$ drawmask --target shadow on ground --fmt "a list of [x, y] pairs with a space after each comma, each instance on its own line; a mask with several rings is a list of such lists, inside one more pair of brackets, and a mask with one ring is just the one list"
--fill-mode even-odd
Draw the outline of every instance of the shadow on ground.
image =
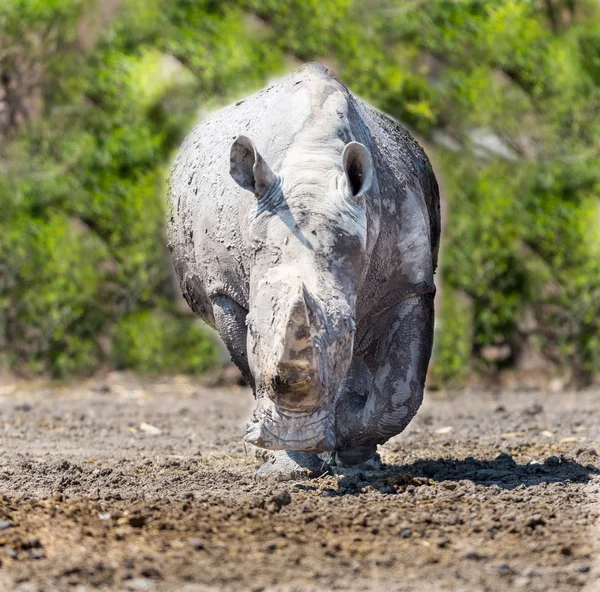
[[470, 457], [460, 460], [449, 458], [434, 460], [422, 460], [402, 465], [384, 464], [381, 470], [370, 471], [335, 469], [341, 476], [337, 490], [330, 490], [330, 495], [358, 495], [364, 487], [375, 487], [383, 493], [398, 493], [411, 486], [434, 485], [439, 482], [452, 482], [471, 481], [474, 485], [495, 486], [504, 489], [514, 489], [521, 486], [532, 487], [544, 483], [588, 483], [591, 475], [600, 473], [600, 469], [592, 465], [584, 465], [561, 456], [549, 456], [544, 463], [517, 464], [509, 454], [503, 453], [493, 460], [480, 460]]

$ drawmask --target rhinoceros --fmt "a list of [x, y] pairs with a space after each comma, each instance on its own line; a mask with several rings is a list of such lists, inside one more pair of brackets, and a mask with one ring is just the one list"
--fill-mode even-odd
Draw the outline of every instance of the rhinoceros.
[[184, 296], [192, 310], [219, 333], [233, 360], [254, 391], [255, 409], [246, 427], [245, 440], [273, 452], [270, 471], [288, 470], [290, 466], [312, 468], [319, 457], [334, 466], [354, 466], [376, 458], [376, 447], [405, 429], [422, 402], [425, 379], [432, 348], [434, 315], [434, 280], [440, 236], [439, 194], [435, 176], [424, 150], [396, 121], [358, 98], [324, 65], [309, 64], [253, 95], [215, 113], [192, 130], [184, 142], [173, 165], [169, 194], [168, 237], [174, 265]]

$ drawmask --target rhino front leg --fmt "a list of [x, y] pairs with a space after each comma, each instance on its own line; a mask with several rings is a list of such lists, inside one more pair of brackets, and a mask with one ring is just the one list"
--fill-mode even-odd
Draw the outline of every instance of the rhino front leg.
[[402, 301], [396, 308], [385, 313], [360, 336], [355, 349], [356, 356], [346, 379], [336, 407], [336, 456], [341, 463], [358, 464], [373, 455], [377, 446], [403, 431], [421, 405], [425, 380], [433, 344], [434, 294], [426, 294]]
[[255, 385], [249, 368], [247, 352], [247, 330], [246, 321], [247, 311], [233, 300], [225, 296], [219, 296], [212, 299], [212, 303], [215, 327], [228, 350], [235, 365], [237, 366], [246, 382], [253, 386]]

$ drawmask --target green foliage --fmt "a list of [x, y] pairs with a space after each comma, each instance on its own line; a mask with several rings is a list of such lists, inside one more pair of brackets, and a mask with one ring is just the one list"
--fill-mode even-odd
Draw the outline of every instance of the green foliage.
[[141, 310], [123, 317], [116, 326], [113, 351], [113, 361], [118, 368], [130, 368], [145, 373], [200, 373], [219, 362], [219, 352], [212, 336], [198, 322], [193, 323], [149, 310]]
[[471, 303], [462, 294], [444, 288], [442, 292], [441, 310], [437, 311], [439, 316], [436, 324], [434, 344], [434, 362], [431, 366], [434, 380], [450, 386], [459, 386], [467, 374], [472, 354], [472, 346], [473, 324]]
[[95, 236], [87, 232], [78, 221], [60, 213], [53, 213], [44, 219], [22, 216], [12, 218], [10, 225], [4, 226], [0, 241], [0, 259], [4, 264], [2, 271], [3, 297], [0, 303], [0, 315], [4, 323], [3, 331], [10, 346], [8, 350], [13, 362], [24, 362], [29, 371], [36, 372], [50, 367], [55, 374], [60, 376], [93, 368], [97, 362], [98, 352], [94, 339], [102, 326], [101, 302], [98, 296], [100, 277], [98, 267], [102, 262], [104, 249]]
[[[265, 56], [258, 38], [243, 33], [245, 15], [217, 2], [127, 1], [105, 26], [93, 47], [84, 51], [77, 39], [77, 25], [86, 28], [96, 19], [94, 2], [67, 0], [48, 2], [22, 0], [0, 9], [0, 25], [10, 37], [10, 51], [26, 58], [32, 56], [31, 39], [43, 38], [51, 28], [56, 50], [37, 57], [45, 71], [44, 110], [19, 129], [15, 120], [7, 133], [13, 141], [2, 146], [3, 166], [0, 175], [0, 313], [4, 313], [2, 333], [12, 367], [29, 373], [48, 372], [58, 376], [94, 370], [107, 354], [99, 345], [138, 310], [162, 309], [161, 323], [140, 319], [142, 330], [156, 329], [160, 333], [147, 351], [123, 353], [123, 342], [138, 347], [131, 326], [129, 342], [118, 330], [120, 349], [116, 360], [142, 369], [146, 358], [165, 371], [204, 368], [198, 355], [207, 355], [206, 364], [214, 358], [204, 334], [172, 316], [164, 304], [171, 291], [167, 253], [164, 244], [164, 185], [168, 161], [196, 116], [199, 100], [230, 93], [244, 84], [259, 84], [266, 71], [275, 68], [278, 62]], [[13, 78], [24, 74], [17, 69], [18, 59], [3, 62], [0, 52], [0, 66]], [[178, 342], [165, 326], [170, 321], [185, 338]], [[194, 336], [200, 340], [194, 354], [188, 340]], [[161, 343], [170, 351], [162, 357], [158, 349]]]
[[[290, 1], [254, 0], [124, 0], [103, 11], [93, 0], [13, 0], [0, 4], [0, 80], [9, 80], [10, 97], [0, 88], [0, 286], [0, 338], [15, 368], [59, 375], [91, 371], [107, 357], [121, 365], [174, 369], [203, 367], [188, 344], [179, 346], [167, 327], [171, 322], [181, 335], [188, 334], [170, 312], [168, 260], [163, 246], [164, 182], [169, 159], [198, 114], [262, 85], [266, 79], [299, 61], [318, 59], [334, 67], [351, 89], [420, 134], [437, 166], [448, 208], [441, 272], [445, 288], [437, 334], [436, 372], [447, 381], [458, 381], [473, 367], [490, 367], [478, 362], [487, 345], [507, 347], [511, 356], [498, 365], [518, 364], [523, 343], [530, 342], [559, 367], [568, 369], [583, 383], [600, 371], [600, 223], [598, 171], [600, 167], [600, 8], [587, 0], [368, 0]], [[116, 338], [112, 352], [104, 344]], [[199, 336], [198, 352], [206, 342]]]

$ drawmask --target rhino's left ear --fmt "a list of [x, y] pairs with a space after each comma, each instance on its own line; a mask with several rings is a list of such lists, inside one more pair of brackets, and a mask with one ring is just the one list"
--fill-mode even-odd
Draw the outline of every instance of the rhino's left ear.
[[259, 198], [263, 196], [267, 191], [277, 180], [277, 175], [271, 170], [269, 166], [260, 154], [251, 140], [244, 136], [239, 136], [233, 143], [231, 147], [230, 160], [230, 174], [237, 184], [243, 188], [253, 192]]
[[361, 197], [368, 191], [371, 186], [373, 178], [373, 164], [371, 155], [365, 146], [358, 142], [353, 141], [347, 144], [342, 155], [343, 168], [347, 178], [350, 191], [353, 198], [357, 199]]

